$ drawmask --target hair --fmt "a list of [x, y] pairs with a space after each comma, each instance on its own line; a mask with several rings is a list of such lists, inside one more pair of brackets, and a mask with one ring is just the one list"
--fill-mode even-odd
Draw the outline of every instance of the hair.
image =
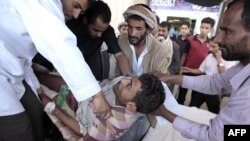
[[213, 29], [215, 22], [215, 20], [209, 17], [205, 17], [207, 18], [203, 18], [201, 22], [201, 23], [205, 23], [210, 24]]
[[160, 19], [158, 15], [154, 15], [156, 16], [157, 25], [161, 24], [160, 23]]
[[136, 106], [137, 108], [137, 112], [143, 113], [146, 114], [150, 113], [157, 109], [160, 105], [164, 103], [165, 97], [165, 91], [163, 87], [162, 82], [155, 76], [151, 74], [144, 74], [140, 76], [139, 79], [142, 83], [142, 90], [137, 92], [135, 99]]
[[189, 29], [190, 27], [190, 22], [188, 21], [184, 21], [180, 24], [182, 25], [186, 25]]
[[248, 31], [250, 31], [250, 5], [249, 1], [245, 0], [234, 0], [228, 4], [227, 7], [228, 8], [230, 8], [232, 5], [242, 2], [244, 3], [244, 8], [241, 16], [241, 20], [243, 21], [245, 27], [244, 28]]
[[87, 24], [93, 24], [95, 23], [97, 18], [101, 18], [101, 20], [105, 23], [110, 23], [111, 19], [111, 11], [109, 7], [106, 2], [100, 1], [95, 1], [91, 3], [90, 4], [90, 5], [88, 9], [86, 10], [84, 14], [87, 20]]
[[128, 19], [130, 19], [140, 21], [144, 21], [146, 28], [149, 28], [149, 26], [146, 22], [145, 19], [138, 15], [130, 15], [127, 19], [126, 21], [128, 21]]
[[164, 21], [160, 23], [159, 26], [165, 28], [167, 27], [168, 32], [169, 31], [171, 27], [171, 26], [168, 22]]

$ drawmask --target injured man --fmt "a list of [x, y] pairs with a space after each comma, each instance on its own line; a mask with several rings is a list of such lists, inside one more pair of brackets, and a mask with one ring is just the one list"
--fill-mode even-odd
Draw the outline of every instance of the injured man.
[[[119, 77], [112, 80], [113, 81], [107, 80], [100, 83], [105, 96], [111, 107], [111, 117], [104, 119], [97, 117], [93, 111], [92, 98], [78, 103], [74, 98], [71, 92], [63, 80], [60, 76], [40, 73], [38, 76], [39, 81], [44, 85], [50, 89], [59, 92], [54, 98], [50, 98], [42, 92], [39, 96], [46, 112], [56, 117], [58, 120], [54, 122], [61, 132], [67, 132], [66, 137], [63, 135], [67, 140], [77, 140], [81, 138], [83, 140], [114, 140], [122, 136], [133, 123], [141, 116], [152, 112], [164, 103], [166, 87], [164, 91], [163, 83], [156, 77], [150, 74], [144, 74], [138, 77]], [[168, 102], [173, 108], [178, 105], [168, 89], [168, 95], [171, 95]]]

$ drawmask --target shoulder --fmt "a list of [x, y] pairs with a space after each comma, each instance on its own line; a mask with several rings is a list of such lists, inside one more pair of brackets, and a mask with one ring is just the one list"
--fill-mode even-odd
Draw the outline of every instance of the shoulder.
[[128, 42], [128, 35], [120, 35], [118, 39], [118, 41], [119, 45], [123, 45], [124, 43]]

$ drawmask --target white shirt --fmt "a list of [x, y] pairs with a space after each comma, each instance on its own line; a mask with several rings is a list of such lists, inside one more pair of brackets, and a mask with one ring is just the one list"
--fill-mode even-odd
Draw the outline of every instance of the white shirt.
[[143, 60], [144, 56], [148, 53], [148, 49], [145, 47], [144, 49], [138, 58], [138, 60], [136, 56], [135, 48], [134, 46], [130, 44], [130, 47], [132, 51], [133, 55], [132, 54], [133, 58], [133, 65], [132, 72], [134, 76], [141, 76], [139, 75], [143, 74], [144, 70], [143, 72]]
[[[209, 54], [208, 55], [201, 64], [199, 68], [199, 70], [207, 75], [214, 75], [212, 74], [218, 73], [217, 61], [213, 54], [211, 53]], [[225, 61], [222, 57], [222, 62], [225, 66], [225, 70], [226, 70], [231, 67], [239, 63], [238, 61]]]
[[101, 89], [98, 83], [95, 79], [88, 66], [83, 58], [81, 53], [76, 46], [76, 38], [66, 26], [64, 22], [64, 17], [60, 0], [0, 0], [0, 51], [0, 91], [0, 116], [17, 114], [25, 110], [24, 109], [19, 101], [25, 91], [22, 81], [25, 79], [29, 85], [30, 85], [34, 92], [40, 85], [31, 68], [32, 59], [38, 51], [46, 58], [53, 63], [55, 67], [62, 76], [74, 94], [74, 95], [79, 102], [86, 99], [101, 91]]

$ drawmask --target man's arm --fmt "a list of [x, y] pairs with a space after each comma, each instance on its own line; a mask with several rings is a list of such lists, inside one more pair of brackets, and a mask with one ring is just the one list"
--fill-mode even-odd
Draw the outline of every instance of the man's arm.
[[132, 75], [131, 69], [130, 69], [128, 60], [124, 54], [121, 50], [118, 43], [113, 27], [109, 26], [107, 30], [103, 33], [104, 42], [107, 44], [109, 53], [110, 53], [114, 54], [114, 58], [115, 57], [122, 75]]
[[179, 85], [181, 85], [183, 80], [183, 76], [181, 75], [170, 75], [166, 73], [156, 72], [152, 73], [156, 76], [162, 81], [166, 83], [173, 83]]
[[184, 52], [181, 57], [181, 64], [180, 62], [181, 67], [184, 66], [185, 60], [186, 62], [187, 53]]
[[[62, 111], [61, 109], [56, 106], [51, 112], [51, 114], [55, 116], [68, 127], [73, 130], [73, 131], [79, 135], [81, 135], [80, 128], [80, 127], [77, 121], [71, 117], [67, 114]], [[41, 102], [44, 107], [46, 107], [46, 105], [50, 102], [52, 102], [52, 100], [43, 93], [38, 95], [41, 100]]]
[[177, 116], [177, 115], [168, 110], [163, 104], [158, 108], [158, 109], [151, 113], [153, 115], [161, 116], [170, 122], [173, 123], [175, 119]]
[[114, 55], [116, 59], [119, 66], [120, 70], [122, 73], [122, 74], [126, 76], [127, 75], [132, 76], [132, 74], [129, 64], [128, 60], [122, 52], [119, 52]]
[[179, 116], [175, 114], [170, 111], [163, 105], [161, 105], [158, 109], [151, 113], [153, 115], [157, 115], [161, 116], [170, 122], [173, 123], [173, 128], [180, 132], [185, 138], [194, 139], [194, 140], [213, 141], [222, 140], [222, 138], [223, 134], [221, 134], [223, 130], [221, 123], [213, 120], [213, 125], [215, 125], [218, 127], [214, 129], [213, 129], [208, 125], [193, 121]]
[[186, 73], [199, 74], [203, 74], [203, 72], [198, 69], [194, 69], [187, 67], [182, 67], [182, 73]]

